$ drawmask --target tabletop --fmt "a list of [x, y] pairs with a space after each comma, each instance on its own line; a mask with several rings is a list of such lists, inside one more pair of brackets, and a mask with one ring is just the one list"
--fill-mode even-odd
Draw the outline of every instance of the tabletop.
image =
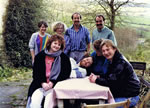
[[86, 78], [79, 78], [69, 79], [62, 81], [58, 82], [55, 86], [54, 89], [56, 94], [56, 98], [59, 99], [101, 99], [108, 100], [108, 103], [113, 103], [115, 102], [111, 92], [109, 88], [107, 87], [101, 86], [94, 83], [91, 83], [88, 78], [89, 77], [84, 77]]

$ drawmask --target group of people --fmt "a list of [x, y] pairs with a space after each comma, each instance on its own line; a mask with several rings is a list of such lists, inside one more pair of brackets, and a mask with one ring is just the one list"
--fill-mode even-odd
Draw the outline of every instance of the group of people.
[[[81, 14], [76, 12], [72, 14], [71, 19], [72, 17], [73, 25], [66, 30], [65, 24], [61, 22], [56, 23], [53, 28], [53, 31], [56, 33], [52, 36], [45, 32], [48, 26], [45, 21], [41, 21], [38, 23], [39, 31], [33, 34], [29, 42], [29, 46], [32, 58], [33, 72], [33, 80], [29, 88], [28, 97], [27, 108], [41, 108], [41, 104], [45, 96], [44, 104], [44, 108], [52, 108], [56, 105], [49, 103], [53, 96], [53, 88], [57, 82], [70, 78], [81, 78], [89, 75], [89, 82], [109, 87], [113, 95], [116, 102], [122, 101], [131, 98], [131, 102], [130, 107], [134, 107], [137, 103], [139, 99], [139, 95], [140, 83], [131, 65], [123, 55], [119, 51], [117, 47], [117, 42], [114, 34], [112, 30], [111, 30], [105, 26], [105, 19], [103, 15], [97, 15], [95, 18], [96, 26], [97, 28], [93, 30], [92, 39], [90, 38], [90, 34], [87, 28], [80, 24], [82, 18]], [[91, 41], [93, 46], [94, 51], [90, 56], [90, 45]]]

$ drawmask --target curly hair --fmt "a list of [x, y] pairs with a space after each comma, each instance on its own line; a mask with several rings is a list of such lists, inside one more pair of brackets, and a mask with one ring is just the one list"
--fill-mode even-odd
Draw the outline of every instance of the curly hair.
[[55, 41], [59, 41], [59, 42], [61, 45], [60, 51], [61, 49], [63, 51], [65, 47], [65, 42], [63, 37], [59, 35], [55, 34], [56, 35], [52, 35], [48, 40], [46, 44], [47, 51], [48, 50], [50, 50], [52, 42]]

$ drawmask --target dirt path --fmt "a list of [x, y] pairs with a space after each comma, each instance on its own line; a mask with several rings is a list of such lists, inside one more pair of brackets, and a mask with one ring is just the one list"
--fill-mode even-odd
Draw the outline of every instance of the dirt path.
[[25, 108], [26, 103], [26, 99], [29, 85], [31, 81], [30, 79], [22, 82], [10, 82], [0, 83], [0, 108]]

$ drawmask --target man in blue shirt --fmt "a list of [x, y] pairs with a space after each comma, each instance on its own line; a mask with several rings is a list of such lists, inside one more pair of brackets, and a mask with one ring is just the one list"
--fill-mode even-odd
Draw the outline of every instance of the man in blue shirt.
[[90, 34], [87, 28], [86, 28], [80, 24], [80, 22], [82, 18], [80, 14], [76, 12], [76, 13], [73, 14], [71, 18], [72, 18], [73, 24], [70, 28], [67, 29], [66, 34], [67, 35], [70, 37], [70, 52], [69, 56], [73, 58], [77, 63], [81, 60], [85, 53], [89, 53], [90, 51]]
[[105, 22], [105, 19], [103, 15], [97, 15], [95, 19], [96, 25], [97, 28], [93, 30], [92, 37], [92, 43], [96, 40], [103, 38], [104, 39], [108, 39], [112, 40], [115, 45], [117, 46], [117, 42], [113, 31], [108, 28], [109, 27], [104, 26]]

